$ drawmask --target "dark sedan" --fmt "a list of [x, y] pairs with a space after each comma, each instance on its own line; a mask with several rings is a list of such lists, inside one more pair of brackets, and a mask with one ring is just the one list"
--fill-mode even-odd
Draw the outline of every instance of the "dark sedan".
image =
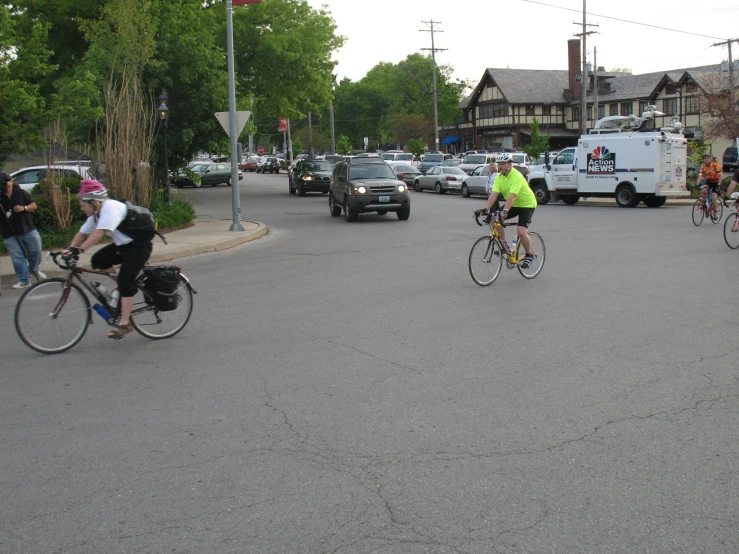
[[412, 187], [416, 178], [422, 174], [416, 167], [409, 165], [397, 164], [399, 165], [393, 165], [392, 167], [398, 179], [403, 181], [410, 187]]
[[[207, 163], [205, 164], [195, 164], [187, 169], [200, 177], [200, 182], [195, 182], [185, 171], [185, 175], [181, 175], [177, 177], [174, 183], [176, 187], [191, 186], [199, 187], [203, 185], [216, 186], [221, 183], [232, 186], [231, 173], [231, 164]], [[239, 170], [239, 180], [243, 179], [243, 174]]]
[[318, 159], [300, 159], [292, 167], [288, 169], [289, 193], [294, 194], [297, 192], [300, 196], [304, 196], [308, 192], [320, 192], [326, 194], [329, 190], [331, 177], [333, 166], [329, 161]]

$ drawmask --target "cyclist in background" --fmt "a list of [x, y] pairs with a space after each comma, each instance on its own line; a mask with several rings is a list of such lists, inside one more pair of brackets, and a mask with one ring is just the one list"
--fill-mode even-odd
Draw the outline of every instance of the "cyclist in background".
[[724, 197], [723, 198], [723, 202], [724, 206], [728, 207], [727, 200], [735, 190], [739, 182], [739, 169], [734, 172], [733, 176], [732, 176], [730, 184]]
[[703, 164], [699, 170], [697, 181], [700, 185], [708, 187], [708, 200], [712, 207], [713, 214], [718, 211], [719, 203], [720, 183], [722, 172], [720, 165], [712, 159], [711, 155], [706, 153], [703, 158]]
[[[537, 204], [536, 198], [527, 181], [519, 171], [512, 167], [513, 156], [509, 153], [502, 153], [497, 156], [498, 175], [493, 185], [492, 192], [486, 203], [483, 213], [487, 213], [497, 201], [500, 195], [505, 201], [505, 207], [499, 212], [501, 222], [508, 218], [518, 217], [517, 230], [519, 239], [524, 248], [526, 254], [522, 264], [522, 268], [528, 268], [534, 259], [531, 249], [531, 244], [527, 229], [530, 223]], [[503, 241], [505, 241], [505, 229], [503, 226], [499, 231]]]

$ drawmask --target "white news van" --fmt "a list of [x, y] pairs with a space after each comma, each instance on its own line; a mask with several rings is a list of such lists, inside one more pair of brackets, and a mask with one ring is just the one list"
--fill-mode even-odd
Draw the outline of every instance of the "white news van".
[[687, 142], [682, 133], [682, 125], [676, 121], [671, 128], [651, 129], [655, 115], [665, 115], [656, 111], [653, 106], [648, 106], [641, 118], [634, 116], [611, 116], [598, 120], [590, 134], [581, 136], [576, 147], [565, 148], [545, 165], [533, 166], [527, 180], [541, 205], [558, 199], [573, 206], [581, 197], [614, 197], [620, 207], [635, 207], [642, 200], [647, 207], [661, 207], [669, 197], [686, 197], [690, 194], [686, 185]]

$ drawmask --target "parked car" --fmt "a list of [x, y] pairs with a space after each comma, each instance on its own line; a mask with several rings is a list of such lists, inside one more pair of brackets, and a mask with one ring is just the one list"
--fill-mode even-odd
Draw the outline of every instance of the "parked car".
[[388, 151], [380, 153], [380, 157], [384, 160], [387, 161], [391, 161], [395, 160], [396, 156], [403, 153], [402, 151]]
[[723, 163], [723, 172], [728, 173], [732, 173], [739, 169], [739, 155], [737, 147], [727, 147], [724, 152], [722, 161]]
[[486, 189], [487, 183], [489, 176], [489, 165], [483, 165], [475, 169], [470, 176], [467, 176], [464, 180], [461, 186], [461, 192], [463, 197], [469, 197], [472, 195], [481, 195], [488, 197], [489, 193]]
[[[186, 175], [177, 175], [173, 184], [179, 188], [186, 186], [200, 187], [204, 185], [213, 186], [223, 183], [229, 186], [233, 185], [232, 184], [231, 164], [211, 163], [200, 163], [188, 168], [201, 177], [201, 182], [197, 183]], [[243, 180], [243, 172], [239, 169], [239, 180]]]
[[520, 171], [524, 177], [527, 177], [530, 172], [530, 167], [531, 159], [526, 153], [520, 152], [512, 152], [513, 160], [513, 167]]
[[263, 156], [260, 160], [257, 165], [256, 172], [265, 174], [266, 172], [273, 173], [279, 173], [280, 169], [280, 160], [274, 156]]
[[458, 167], [470, 176], [476, 168], [482, 165], [488, 165], [491, 163], [496, 162], [497, 156], [496, 154], [471, 154], [466, 156]]
[[304, 196], [308, 192], [320, 192], [326, 194], [329, 190], [332, 171], [333, 167], [329, 161], [317, 159], [306, 159], [298, 161], [288, 169], [288, 175], [289, 193], [294, 194], [297, 192], [300, 196]]
[[457, 167], [458, 166], [462, 163], [462, 159], [458, 158], [452, 158], [444, 160], [441, 164], [441, 166]]
[[429, 169], [426, 174], [416, 177], [414, 181], [414, 190], [418, 192], [425, 190], [434, 190], [439, 194], [443, 194], [451, 190], [461, 190], [462, 183], [467, 174], [462, 170], [457, 167], [437, 166]]
[[424, 175], [430, 168], [441, 165], [442, 162], [447, 159], [451, 159], [453, 156], [450, 154], [446, 154], [426, 152], [423, 156], [418, 168]]
[[262, 158], [258, 156], [247, 156], [242, 162], [240, 168], [245, 171], [249, 171], [256, 172], [257, 167], [258, 163]]
[[330, 155], [326, 155], [326, 160], [330, 162], [332, 166], [341, 161], [345, 159], [345, 156], [340, 155], [336, 155], [328, 154]]
[[32, 166], [20, 169], [10, 174], [16, 184], [26, 191], [31, 192], [35, 185], [46, 177], [51, 169], [56, 177], [80, 179], [91, 178], [90, 167], [83, 165], [62, 165], [54, 164], [50, 166], [45, 165], [41, 166]]
[[398, 179], [403, 181], [407, 186], [412, 187], [414, 183], [416, 177], [420, 176], [421, 172], [415, 167], [411, 165], [405, 164], [392, 164], [391, 166], [395, 174]]
[[332, 216], [339, 217], [343, 209], [346, 221], [355, 222], [360, 213], [375, 212], [379, 215], [384, 215], [389, 212], [395, 212], [399, 220], [408, 220], [410, 213], [410, 197], [407, 186], [395, 176], [390, 166], [378, 157], [360, 158], [356, 157], [339, 162], [334, 166], [329, 193], [329, 207]]

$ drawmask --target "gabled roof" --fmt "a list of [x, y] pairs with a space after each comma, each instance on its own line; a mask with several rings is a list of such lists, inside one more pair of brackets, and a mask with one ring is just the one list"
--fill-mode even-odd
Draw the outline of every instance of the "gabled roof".
[[563, 91], [568, 88], [568, 70], [535, 70], [517, 69], [487, 68], [487, 74], [495, 83], [509, 102], [522, 103], [564, 103]]

